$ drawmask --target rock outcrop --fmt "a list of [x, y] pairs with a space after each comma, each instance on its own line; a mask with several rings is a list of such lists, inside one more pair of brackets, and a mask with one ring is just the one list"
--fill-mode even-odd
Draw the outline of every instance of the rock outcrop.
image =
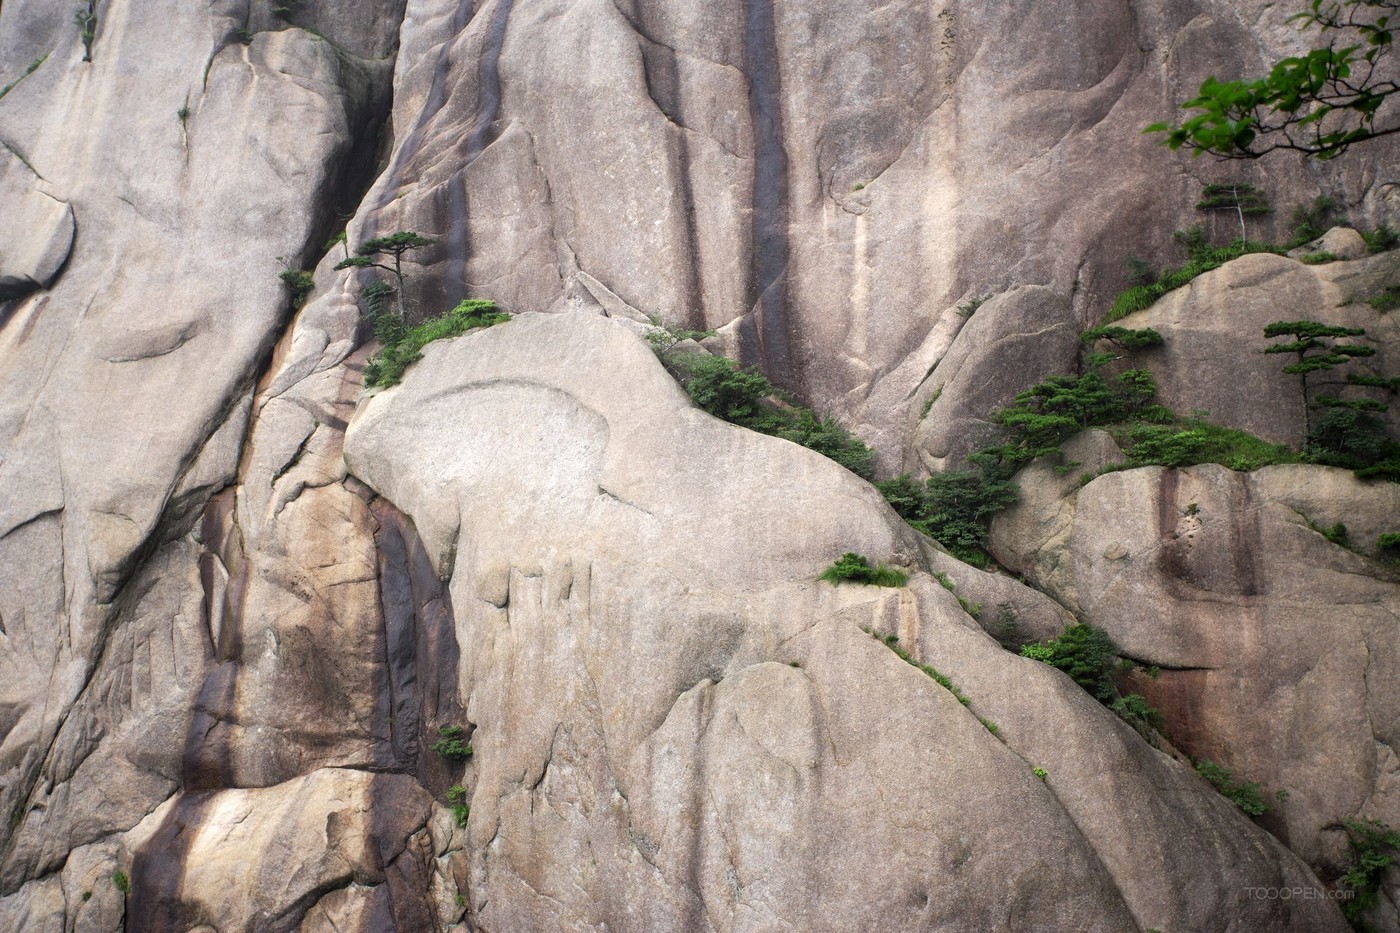
[[[488, 331], [430, 347], [406, 384], [371, 398], [350, 426], [345, 450], [349, 469], [413, 516], [429, 553], [451, 576], [452, 604], [462, 637], [461, 693], [477, 754], [467, 770], [471, 921], [483, 928], [751, 929], [779, 925], [812, 929], [1201, 927], [1209, 923], [1304, 929], [1340, 926], [1331, 903], [1249, 902], [1225, 891], [1316, 882], [1290, 852], [1242, 818], [1183, 766], [1154, 750], [1057, 672], [1002, 651], [922, 569], [924, 547], [866, 484], [824, 458], [791, 444], [726, 425], [694, 409], [639, 339], [599, 316], [526, 315]], [[816, 574], [844, 549], [885, 556], [916, 573], [908, 591], [818, 584]], [[971, 708], [864, 631], [895, 638], [966, 690]], [[1033, 877], [1057, 893], [1044, 899], [1015, 880]], [[1199, 897], [1208, 877], [1219, 896]]]
[[[1071, 360], [1077, 336], [1121, 283], [1125, 256], [1163, 254], [1217, 165], [1174, 160], [1137, 132], [1205, 74], [1248, 70], [1303, 41], [1274, 6], [1188, 0], [1127, 4], [844, 3], [502, 0], [96, 4], [87, 37], [68, 6], [9, 0], [0, 7], [0, 833], [0, 928], [29, 930], [740, 929], [787, 924], [805, 929], [1341, 929], [1332, 901], [1250, 899], [1247, 889], [1328, 884], [1344, 853], [1328, 818], [1394, 814], [1385, 575], [1369, 546], [1390, 507], [1332, 473], [1190, 474], [1222, 515], [1253, 495], [1345, 614], [1342, 649], [1298, 632], [1302, 612], [1253, 609], [1296, 649], [1257, 643], [1219, 668], [1250, 698], [1283, 704], [1298, 730], [1249, 734], [1195, 708], [1174, 670], [1156, 689], [1180, 745], [1296, 791], [1267, 834], [1056, 673], [1002, 650], [927, 573], [937, 569], [1025, 641], [1095, 614], [1071, 546], [1042, 574], [1037, 523], [997, 550], [1055, 598], [958, 563], [901, 524], [868, 485], [807, 450], [720, 424], [692, 407], [632, 333], [591, 313], [719, 329], [707, 345], [734, 353], [876, 444], [883, 472], [941, 468], [969, 450], [989, 408]], [[337, 262], [369, 237], [412, 228], [439, 241], [409, 258], [408, 303], [415, 320], [476, 296], [534, 315], [429, 350], [401, 387], [362, 401], [360, 370], [371, 349], [356, 297], [375, 272], [335, 272]], [[1368, 223], [1396, 217], [1387, 146], [1303, 171], [1285, 159], [1243, 172], [1284, 206], [1327, 192]], [[1389, 322], [1355, 301], [1390, 283], [1392, 261], [1382, 256], [1342, 266], [1271, 265], [1257, 285], [1260, 308], [1316, 294], [1385, 339]], [[812, 578], [844, 549], [895, 561], [914, 575], [900, 591], [828, 586]], [[1048, 485], [1016, 514], [1085, 534], [1073, 493]], [[1354, 529], [1362, 555], [1320, 547], [1284, 509]], [[1142, 581], [1197, 642], [1196, 590]], [[429, 751], [441, 727], [468, 728], [477, 753], [465, 768]], [[1155, 508], [1156, 474], [1126, 482], [1109, 520]], [[1334, 753], [1359, 775], [1332, 783], [1280, 762], [1286, 750], [1314, 762]], [[971, 708], [861, 629], [887, 636], [965, 690]], [[1168, 344], [1159, 381], [1189, 409], [1195, 387]], [[315, 271], [312, 301], [298, 309], [277, 279], [283, 269]], [[1290, 572], [1282, 550], [1258, 564], [1270, 588]], [[473, 807], [459, 826], [447, 793], [461, 782]], [[1113, 628], [1131, 653], [1161, 648]], [[1297, 432], [1264, 411], [1259, 431]], [[1340, 683], [1359, 707], [1317, 689]]]
[[[1213, 464], [1173, 470], [1153, 466], [1103, 475], [1084, 486], [1040, 463], [1019, 475], [1025, 501], [997, 518], [993, 526], [993, 549], [999, 560], [1087, 621], [1108, 631], [1129, 658], [1162, 668], [1156, 679], [1134, 674], [1132, 686], [1163, 712], [1168, 737], [1193, 758], [1215, 761], [1278, 797], [1263, 824], [1311, 863], [1335, 875], [1349, 857], [1343, 823], [1358, 818], [1400, 822], [1394, 728], [1397, 697], [1395, 620], [1400, 601], [1394, 565], [1376, 552], [1376, 540], [1400, 522], [1400, 493], [1392, 483], [1364, 484], [1342, 469], [1286, 464], [1246, 474]], [[1065, 451], [1093, 471], [1104, 450], [1087, 437]], [[1322, 532], [1340, 522], [1346, 525], [1347, 542], [1333, 542]]]

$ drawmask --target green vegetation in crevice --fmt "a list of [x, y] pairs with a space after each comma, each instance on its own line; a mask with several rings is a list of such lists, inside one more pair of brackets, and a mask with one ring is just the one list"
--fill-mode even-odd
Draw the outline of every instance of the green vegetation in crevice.
[[1365, 914], [1376, 905], [1382, 881], [1387, 872], [1396, 866], [1400, 851], [1400, 833], [1384, 822], [1371, 819], [1354, 819], [1345, 821], [1343, 826], [1348, 836], [1350, 856], [1346, 871], [1339, 880], [1343, 888], [1351, 894], [1341, 902], [1344, 915], [1355, 930], [1366, 931]]
[[654, 328], [645, 335], [645, 339], [663, 365], [669, 365], [672, 361], [676, 347], [687, 341], [697, 342], [716, 335], [716, 331], [712, 329], [699, 330], [668, 326], [659, 317], [653, 316], [649, 318]]
[[[369, 316], [374, 323], [376, 339], [381, 343], [381, 350], [367, 362], [364, 369], [364, 386], [369, 387], [388, 387], [398, 383], [409, 365], [420, 359], [423, 347], [436, 340], [457, 336], [472, 330], [490, 327], [509, 320], [511, 315], [500, 311], [495, 302], [488, 300], [465, 300], [448, 312], [411, 327], [395, 314], [384, 309], [382, 305], [387, 297], [382, 290], [376, 290], [368, 299], [372, 308]], [[377, 300], [379, 307], [373, 310]]]
[[31, 63], [20, 75], [11, 82], [0, 88], [0, 99], [2, 99], [25, 79], [34, 73], [44, 62], [49, 55], [45, 54]]
[[915, 529], [937, 541], [955, 557], [974, 566], [986, 567], [991, 561], [984, 548], [991, 518], [999, 511], [1017, 501], [1019, 493], [1001, 465], [995, 459], [975, 456], [968, 467], [940, 472], [920, 484], [907, 474], [876, 483], [876, 487], [901, 517]]
[[440, 739], [431, 746], [430, 750], [447, 760], [456, 762], [465, 761], [473, 755], [473, 749], [470, 743], [464, 740], [465, 731], [461, 725], [448, 725], [439, 728]]
[[[964, 706], [970, 706], [971, 702], [950, 679], [936, 670], [933, 666], [921, 663], [899, 644], [898, 636], [893, 634], [882, 636], [872, 628], [862, 627], [864, 631], [877, 641], [883, 644], [907, 663], [921, 671], [950, 693]], [[996, 736], [1000, 731], [993, 724], [989, 725], [987, 720], [982, 720], [984, 726]]]
[[961, 315], [965, 317], [970, 317], [975, 314], [978, 309], [989, 300], [990, 296], [977, 296], [957, 306], [956, 310]]
[[1116, 714], [1154, 745], [1163, 725], [1160, 714], [1138, 693], [1121, 694], [1115, 676], [1119, 670], [1137, 667], [1130, 661], [1121, 661], [1119, 648], [1105, 630], [1078, 622], [1066, 628], [1059, 636], [1022, 647], [1021, 656], [1039, 661], [1062, 671], [1099, 702]]
[[[1338, 220], [1335, 201], [1320, 195], [1311, 206], [1299, 206], [1293, 213], [1294, 232], [1288, 243], [1276, 244], [1237, 238], [1225, 246], [1213, 246], [1199, 226], [1177, 232], [1174, 236], [1187, 252], [1187, 260], [1180, 266], [1160, 271], [1138, 257], [1128, 257], [1130, 286], [1113, 300], [1101, 323], [1109, 325], [1134, 312], [1145, 310], [1169, 292], [1188, 284], [1195, 278], [1244, 255], [1258, 253], [1284, 254], [1318, 238]], [[1391, 250], [1400, 244], [1400, 234], [1384, 224], [1372, 231], [1359, 231], [1372, 254]], [[1304, 264], [1318, 264], [1338, 261], [1342, 258], [1325, 250], [1298, 257]]]
[[1152, 465], [1176, 468], [1203, 463], [1217, 463], [1237, 471], [1250, 471], [1274, 464], [1302, 462], [1303, 456], [1285, 445], [1272, 444], [1244, 431], [1213, 424], [1198, 416], [1162, 423], [1140, 422], [1107, 426], [1110, 434], [1124, 452], [1126, 463], [1113, 466], [1106, 471]]
[[1223, 247], [1212, 246], [1206, 240], [1204, 232], [1198, 226], [1175, 234], [1177, 240], [1187, 249], [1188, 259], [1183, 265], [1153, 274], [1148, 282], [1131, 286], [1116, 297], [1102, 321], [1106, 326], [1130, 314], [1146, 309], [1169, 292], [1188, 284], [1197, 277], [1244, 255], [1256, 253], [1287, 253], [1287, 247], [1238, 239]]
[[874, 451], [831, 418], [820, 418], [809, 409], [794, 404], [757, 369], [741, 367], [725, 357], [696, 353], [676, 355], [668, 367], [680, 380], [687, 394], [704, 410], [730, 423], [791, 441], [820, 453], [868, 481], [874, 474]]
[[1400, 307], [1400, 285], [1386, 285], [1382, 291], [1367, 298], [1366, 303], [1375, 310], [1382, 312], [1388, 312]]
[[1236, 781], [1232, 770], [1207, 760], [1201, 760], [1195, 763], [1196, 771], [1214, 787], [1216, 791], [1236, 805], [1242, 811], [1252, 817], [1262, 816], [1270, 810], [1270, 805], [1258, 783], [1250, 781]]
[[75, 12], [74, 19], [79, 28], [80, 38], [84, 47], [83, 62], [92, 62], [92, 48], [95, 38], [98, 19], [96, 14], [97, 0], [89, 0], [86, 4], [78, 8]]
[[287, 258], [279, 257], [279, 262], [283, 263], [284, 269], [279, 274], [279, 279], [288, 287], [293, 308], [298, 310], [303, 307], [310, 293], [314, 290], [315, 284], [312, 270], [292, 268]]
[[130, 881], [128, 875], [120, 869], [112, 873], [111, 880], [114, 886], [125, 895], [130, 892]]
[[467, 790], [461, 785], [453, 785], [447, 789], [446, 794], [450, 810], [458, 826], [466, 826], [469, 818], [470, 808], [467, 802]]
[[847, 552], [819, 575], [817, 579], [836, 585], [847, 582], [886, 587], [903, 587], [908, 579], [907, 573], [898, 569], [889, 567], [881, 561], [872, 567], [866, 557], [852, 552]]

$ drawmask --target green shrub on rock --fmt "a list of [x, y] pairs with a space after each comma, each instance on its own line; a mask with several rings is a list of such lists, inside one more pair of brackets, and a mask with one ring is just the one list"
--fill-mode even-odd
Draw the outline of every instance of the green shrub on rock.
[[829, 582], [835, 585], [845, 582], [849, 582], [888, 587], [901, 587], [907, 583], [907, 574], [897, 569], [888, 567], [882, 562], [872, 567], [867, 558], [852, 552], [847, 552], [818, 576], [818, 580]]
[[697, 405], [719, 418], [742, 427], [788, 440], [813, 450], [837, 462], [862, 478], [871, 479], [874, 473], [874, 451], [832, 419], [819, 417], [809, 409], [787, 403], [785, 394], [756, 369], [742, 367], [725, 357], [695, 353], [678, 356], [674, 362], [683, 375], [683, 387]]
[[410, 364], [421, 359], [421, 349], [432, 341], [460, 335], [474, 329], [485, 328], [510, 320], [510, 315], [500, 311], [494, 301], [486, 300], [466, 300], [444, 315], [429, 319], [413, 327], [408, 326], [396, 315], [390, 312], [382, 312], [374, 318], [376, 337], [383, 345], [379, 353], [367, 362], [364, 371], [365, 386], [391, 386], [397, 384]]

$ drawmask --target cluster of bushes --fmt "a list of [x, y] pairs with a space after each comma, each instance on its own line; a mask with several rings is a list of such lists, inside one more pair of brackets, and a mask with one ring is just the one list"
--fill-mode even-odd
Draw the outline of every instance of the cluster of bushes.
[[1180, 467], [1203, 463], [1219, 463], [1233, 470], [1249, 471], [1273, 464], [1300, 462], [1304, 457], [1287, 446], [1268, 443], [1246, 432], [1213, 424], [1198, 416], [1179, 420], [1174, 417], [1167, 423], [1139, 422], [1118, 426], [1110, 431], [1128, 459], [1125, 468], [1150, 465]]
[[944, 471], [921, 483], [912, 480], [907, 473], [875, 485], [901, 517], [915, 529], [937, 541], [953, 555], [974, 566], [985, 567], [991, 562], [984, 549], [987, 530], [994, 514], [1018, 501], [1018, 492], [1005, 467], [994, 458], [982, 455], [965, 468]]
[[391, 287], [377, 281], [363, 291], [369, 308], [367, 315], [374, 325], [376, 339], [381, 343], [381, 350], [365, 364], [364, 383], [367, 387], [380, 386], [385, 387], [397, 384], [408, 366], [420, 358], [423, 347], [435, 340], [456, 336], [474, 329], [488, 327], [509, 320], [509, 315], [500, 311], [495, 302], [488, 300], [466, 300], [444, 314], [411, 326], [386, 306]]
[[1344, 827], [1348, 835], [1351, 854], [1347, 869], [1339, 881], [1352, 895], [1341, 902], [1344, 916], [1358, 930], [1365, 929], [1363, 917], [1377, 902], [1381, 883], [1386, 873], [1395, 866], [1400, 855], [1400, 833], [1381, 820], [1346, 820]]
[[1066, 628], [1058, 637], [1022, 647], [1021, 655], [1047, 664], [1064, 672], [1102, 704], [1119, 716], [1151, 743], [1163, 726], [1160, 714], [1138, 693], [1121, 694], [1114, 674], [1121, 669], [1133, 670], [1134, 663], [1120, 660], [1118, 647], [1104, 630], [1085, 624], [1076, 624]]
[[1204, 778], [1223, 796], [1230, 800], [1245, 813], [1252, 817], [1262, 816], [1269, 811], [1270, 806], [1257, 782], [1236, 780], [1231, 770], [1208, 760], [1200, 760], [1195, 766], [1198, 773]]
[[[1284, 254], [1318, 238], [1333, 226], [1346, 221], [1334, 199], [1321, 195], [1309, 204], [1296, 206], [1291, 216], [1292, 234], [1283, 245], [1248, 240], [1244, 217], [1270, 213], [1272, 209], [1263, 193], [1249, 184], [1235, 183], [1207, 185], [1196, 208], [1203, 211], [1239, 214], [1241, 235], [1224, 246], [1212, 245], [1199, 225], [1173, 235], [1186, 252], [1188, 258], [1182, 265], [1160, 271], [1137, 257], [1129, 257], [1130, 287], [1115, 298], [1104, 320], [1108, 324], [1136, 311], [1144, 310], [1168, 292], [1187, 284], [1195, 278], [1241, 256], [1252, 253]], [[1360, 232], [1371, 253], [1383, 252], [1400, 246], [1400, 234], [1384, 224], [1374, 230]], [[1327, 253], [1316, 253], [1302, 257], [1302, 261], [1313, 264], [1334, 261], [1339, 258]]]
[[811, 410], [794, 404], [757, 369], [743, 367], [724, 357], [695, 353], [676, 356], [673, 367], [687, 393], [701, 408], [722, 419], [749, 429], [792, 441], [824, 455], [865, 479], [872, 479], [874, 471], [874, 451], [831, 418], [818, 418]]

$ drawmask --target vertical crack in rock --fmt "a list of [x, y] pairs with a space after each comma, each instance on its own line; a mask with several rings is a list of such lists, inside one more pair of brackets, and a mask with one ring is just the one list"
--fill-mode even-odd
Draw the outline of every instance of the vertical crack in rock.
[[787, 270], [789, 262], [789, 183], [782, 114], [781, 83], [777, 51], [773, 0], [743, 0], [745, 29], [743, 43], [744, 69], [749, 81], [749, 101], [754, 140], [751, 246], [749, 297], [751, 313], [742, 326], [742, 355], [746, 363], [757, 362], [771, 378], [788, 388], [800, 389], [802, 376], [800, 362], [792, 353], [790, 326], [787, 313]]
[[390, 169], [389, 179], [374, 210], [382, 209], [394, 200], [405, 171], [422, 146], [428, 126], [447, 101], [447, 79], [451, 71], [451, 54], [454, 42], [472, 19], [473, 0], [459, 0], [451, 25], [450, 36], [439, 48], [429, 92], [416, 122], [399, 147]]

